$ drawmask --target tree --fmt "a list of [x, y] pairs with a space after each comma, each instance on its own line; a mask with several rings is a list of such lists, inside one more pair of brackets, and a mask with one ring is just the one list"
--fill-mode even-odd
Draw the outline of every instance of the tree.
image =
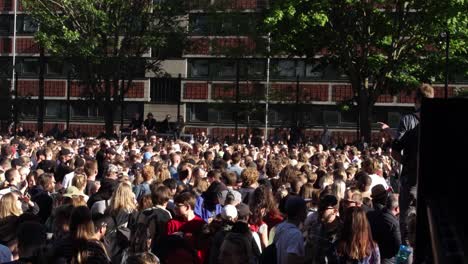
[[126, 93], [132, 87], [134, 79], [143, 77], [147, 71], [161, 73], [160, 62], [161, 57], [149, 57], [150, 48], [154, 50], [169, 49], [172, 44], [167, 40], [177, 38], [182, 44], [185, 29], [184, 24], [184, 0], [163, 1], [137, 0], [128, 1], [122, 0], [97, 0], [93, 1], [85, 0], [24, 0], [23, 4], [40, 25], [35, 38], [50, 55], [62, 58], [67, 63], [69, 76], [73, 72], [86, 88], [82, 96], [91, 99], [95, 103], [103, 106], [106, 131], [108, 135], [113, 134], [114, 114], [117, 106], [123, 102]]
[[449, 31], [451, 36], [451, 55], [453, 63], [451, 68], [453, 72], [460, 69], [467, 74], [467, 18], [465, 0], [448, 0], [444, 1], [430, 0], [395, 1], [377, 0], [349, 0], [345, 1], [329, 0], [308, 1], [304, 0], [285, 0], [274, 2], [265, 20], [265, 30], [272, 34], [273, 51], [312, 58], [318, 55], [330, 63], [337, 63], [347, 74], [354, 93], [353, 101], [358, 105], [360, 134], [369, 142], [371, 133], [371, 114], [374, 105], [380, 95], [386, 93], [395, 94], [402, 90], [413, 88], [422, 81], [440, 81], [443, 74], [444, 52], [442, 43], [439, 36], [441, 32]]
[[[191, 14], [190, 22], [190, 32], [198, 35], [196, 41], [204, 40], [200, 43], [210, 46], [210, 54], [219, 58], [219, 67], [210, 73], [212, 78], [219, 78], [233, 82], [224, 84], [217, 84], [212, 88], [214, 97], [218, 101], [214, 106], [221, 111], [231, 111], [235, 129], [235, 140], [240, 139], [239, 126], [243, 119], [248, 131], [252, 123], [251, 119], [265, 111], [258, 105], [265, 100], [263, 85], [258, 81], [264, 78], [264, 72], [258, 73], [248, 59], [257, 57], [265, 52], [266, 40], [258, 31], [258, 25], [262, 23], [262, 19], [255, 13], [241, 11], [244, 7], [245, 3], [238, 1], [223, 0], [204, 3], [197, 3], [192, 7], [205, 10], [202, 14]], [[231, 74], [222, 73], [225, 67]]]

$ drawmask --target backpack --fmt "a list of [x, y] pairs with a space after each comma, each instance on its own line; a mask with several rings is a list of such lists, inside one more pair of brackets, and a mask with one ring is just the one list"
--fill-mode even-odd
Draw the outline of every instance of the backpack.
[[114, 228], [106, 234], [106, 239], [108, 243], [109, 255], [111, 258], [113, 263], [118, 260], [121, 258], [125, 250], [129, 247], [130, 243], [130, 239], [131, 231], [129, 227], [126, 227], [128, 223], [120, 225], [118, 225], [116, 220], [114, 216], [111, 217], [114, 223]]
[[158, 216], [155, 212], [156, 209], [154, 207], [150, 210], [146, 209], [146, 210], [141, 211], [136, 215], [135, 222], [131, 227], [131, 229], [132, 233], [136, 231], [137, 230], [135, 230], [138, 224], [142, 224], [145, 225], [148, 230], [150, 230], [151, 234], [154, 234], [154, 227], [153, 223], [158, 220]]
[[276, 244], [274, 243], [272, 243], [264, 249], [260, 257], [260, 264], [276, 264], [277, 262], [277, 251]]

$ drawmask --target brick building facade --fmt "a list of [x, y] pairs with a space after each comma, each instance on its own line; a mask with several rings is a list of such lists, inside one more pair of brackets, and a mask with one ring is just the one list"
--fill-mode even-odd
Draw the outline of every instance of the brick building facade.
[[[192, 10], [188, 14], [189, 41], [192, 45], [183, 52], [172, 54], [161, 65], [173, 78], [160, 79], [148, 74], [136, 80], [125, 98], [124, 124], [127, 124], [136, 111], [144, 116], [151, 111], [159, 121], [167, 114], [181, 114], [186, 122], [186, 132], [197, 133], [203, 132], [220, 137], [234, 133], [234, 119], [237, 114], [241, 134], [247, 128], [265, 128], [265, 102], [267, 67], [267, 59], [258, 55], [257, 50], [265, 47], [265, 38], [253, 38], [241, 30], [242, 26], [255, 27], [268, 4], [268, 0], [231, 0], [224, 16], [216, 27], [209, 24], [206, 6], [216, 4], [217, 0], [190, 0]], [[269, 110], [269, 128], [286, 127], [298, 123], [307, 128], [306, 134], [312, 135], [321, 131], [325, 123], [337, 134], [354, 139], [356, 132], [357, 115], [352, 111], [341, 111], [336, 104], [353, 98], [353, 92], [345, 74], [335, 65], [325, 65], [318, 58], [310, 60], [299, 58], [272, 58], [270, 63]], [[104, 130], [102, 106], [91, 103], [82, 96], [87, 88], [68, 78], [65, 66], [47, 57], [45, 71], [45, 132], [56, 124], [62, 129], [66, 129], [67, 97], [70, 92], [70, 130], [77, 128], [94, 136]], [[39, 80], [39, 47], [32, 38], [37, 27], [18, 5], [16, 52], [18, 83], [18, 96], [30, 99], [30, 104], [23, 106], [21, 120], [25, 128], [35, 129], [38, 110], [37, 104]], [[395, 127], [401, 114], [412, 110], [413, 103], [412, 94], [401, 93], [396, 95], [380, 95], [374, 109], [373, 121], [384, 121]], [[0, 0], [0, 68], [8, 73], [8, 65], [12, 65], [13, 39], [13, 17], [14, 0]], [[246, 56], [234, 58], [226, 55], [226, 50], [234, 50], [242, 48]], [[455, 89], [464, 88], [467, 84], [460, 83], [449, 86], [449, 96], [455, 94]], [[436, 96], [443, 96], [443, 85], [436, 85]], [[233, 104], [239, 86], [240, 105]], [[116, 124], [120, 123], [120, 110], [116, 109]], [[7, 80], [12, 76], [3, 72], [3, 78]], [[9, 89], [8, 85], [3, 84], [0, 89]]]

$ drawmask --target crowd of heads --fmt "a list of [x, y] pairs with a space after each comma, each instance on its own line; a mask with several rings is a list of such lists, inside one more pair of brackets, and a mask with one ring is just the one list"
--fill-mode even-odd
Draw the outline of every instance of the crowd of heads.
[[[391, 157], [389, 144], [376, 144], [364, 149], [353, 145], [323, 145], [318, 142], [306, 142], [292, 145], [287, 142], [262, 142], [256, 145], [219, 143], [204, 139], [195, 142], [158, 138], [154, 135], [145, 139], [113, 140], [89, 138], [58, 140], [49, 137], [3, 139], [1, 143], [0, 174], [1, 189], [0, 214], [0, 235], [6, 258], [23, 260], [34, 259], [52, 262], [58, 259], [76, 263], [91, 261], [119, 263], [178, 263], [259, 262], [266, 248], [285, 234], [274, 230], [282, 223], [289, 222], [301, 229], [305, 252], [304, 256], [318, 261], [323, 255], [323, 248], [333, 245], [335, 257], [361, 260], [373, 255], [380, 242], [374, 238], [371, 227], [375, 219], [368, 213], [384, 209], [395, 217], [399, 217], [396, 179], [400, 167]], [[323, 234], [317, 232], [318, 227], [330, 229], [326, 238], [331, 245], [313, 242]]]

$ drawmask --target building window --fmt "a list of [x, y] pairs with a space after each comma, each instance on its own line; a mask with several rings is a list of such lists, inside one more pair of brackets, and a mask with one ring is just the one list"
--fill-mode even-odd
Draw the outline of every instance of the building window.
[[317, 60], [306, 64], [306, 71], [305, 76], [306, 78], [317, 79], [322, 79], [322, 78], [324, 74], [323, 68], [323, 64], [319, 63], [321, 62]]
[[47, 62], [46, 73], [49, 75], [61, 75], [63, 74], [64, 64], [60, 62], [52, 60], [50, 60]]
[[[212, 110], [219, 112], [218, 120], [216, 121], [227, 122], [234, 122], [234, 113], [238, 111], [233, 110], [235, 109], [235, 106], [231, 108], [215, 109]], [[238, 112], [237, 114], [239, 114]]]
[[402, 115], [398, 112], [389, 112], [387, 113], [388, 117], [387, 118], [387, 122], [390, 127], [397, 128], [399, 124], [401, 116]]
[[189, 28], [191, 33], [196, 34], [208, 34], [210, 31], [210, 24], [207, 15], [191, 15], [189, 21]]
[[296, 77], [296, 64], [294, 60], [277, 60], [279, 61], [274, 61], [272, 64], [272, 72], [274, 77], [279, 78], [292, 78]]
[[46, 111], [45, 115], [46, 117], [59, 118], [64, 118], [66, 115], [66, 106], [65, 102], [57, 101], [47, 101], [46, 104]]
[[12, 59], [10, 58], [4, 57], [0, 57], [0, 78], [2, 77], [6, 77], [11, 76], [12, 63]]
[[209, 61], [207, 60], [194, 60], [189, 63], [190, 70], [189, 68], [190, 73], [190, 77], [197, 78], [208, 78], [209, 76]]
[[[135, 113], [139, 113], [143, 110], [142, 107], [143, 105], [140, 103], [126, 103], [124, 107], [124, 118], [129, 120], [133, 118]], [[120, 117], [119, 115], [119, 119], [120, 121]]]
[[160, 59], [172, 59], [176, 58], [177, 59], [182, 57], [183, 55], [184, 47], [184, 43], [183, 36], [180, 34], [169, 34], [166, 38], [167, 43], [161, 46], [152, 48], [152, 57]]
[[325, 124], [330, 125], [339, 125], [341, 121], [340, 120], [340, 112], [336, 111], [323, 111], [323, 119]]
[[8, 15], [0, 15], [0, 34], [3, 35], [8, 35], [10, 32], [11, 27], [10, 24], [10, 16]]
[[162, 103], [177, 103], [180, 98], [180, 91], [181, 87], [179, 78], [151, 78], [150, 92], [151, 102]]
[[322, 112], [317, 109], [315, 109], [311, 111], [305, 111], [301, 113], [301, 116], [302, 120], [301, 120], [303, 123], [316, 125], [321, 124], [323, 124], [323, 117], [321, 113]]
[[206, 104], [188, 104], [186, 110], [187, 121], [195, 122], [199, 122], [208, 121], [208, 108]]
[[223, 61], [219, 61], [214, 68], [214, 77], [219, 78], [234, 78], [236, 75], [236, 63], [235, 61], [221, 60]]
[[189, 20], [189, 29], [191, 34], [196, 35], [236, 36], [241, 35], [247, 35], [253, 32], [257, 29], [258, 19], [255, 14], [239, 13], [218, 13], [214, 14], [191, 14]]
[[22, 19], [22, 26], [20, 31], [19, 29], [19, 32], [26, 33], [34, 33], [38, 31], [38, 26], [37, 22], [35, 22], [31, 16], [24, 16]]
[[356, 112], [356, 109], [351, 109], [347, 111], [341, 111], [340, 114], [341, 119], [340, 121], [342, 125], [346, 123], [349, 124], [357, 124], [358, 120], [357, 121], [358, 116]]
[[21, 105], [21, 115], [24, 117], [37, 117], [38, 113], [38, 106], [37, 102], [33, 102], [29, 101], [28, 102]]
[[38, 59], [34, 58], [26, 58], [28, 59], [23, 59], [23, 61], [21, 65], [21, 73], [27, 75], [34, 75], [38, 74], [39, 67], [39, 63]]
[[72, 117], [76, 117], [87, 118], [89, 117], [88, 106], [86, 103], [81, 102], [77, 101], [79, 102], [74, 102], [71, 107], [71, 113]]
[[265, 65], [266, 65], [265, 60], [244, 60], [241, 64], [241, 76], [247, 79], [263, 79], [265, 76], [265, 70], [266, 72]]
[[[71, 113], [72, 117], [80, 119], [81, 118], [99, 119], [103, 118], [104, 114], [104, 108], [103, 104], [96, 105], [95, 103], [89, 104], [83, 101], [74, 101], [71, 106]], [[135, 107], [134, 108], [132, 103], [125, 106], [126, 114], [126, 118], [133, 116]], [[113, 109], [114, 117], [115, 121], [120, 119], [120, 105], [115, 105]]]

